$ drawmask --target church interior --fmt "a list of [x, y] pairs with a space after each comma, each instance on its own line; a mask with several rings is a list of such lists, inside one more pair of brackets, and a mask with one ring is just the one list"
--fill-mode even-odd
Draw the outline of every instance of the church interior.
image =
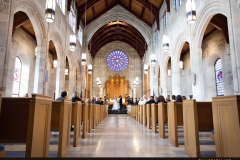
[[181, 158], [185, 157], [212, 158], [240, 158], [240, 28], [240, 0], [88, 0], [0, 0], [0, 158], [63, 157], [166, 157]]

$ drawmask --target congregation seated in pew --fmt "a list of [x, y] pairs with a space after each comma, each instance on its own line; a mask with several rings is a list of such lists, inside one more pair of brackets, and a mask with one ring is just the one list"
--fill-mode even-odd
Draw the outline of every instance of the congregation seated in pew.
[[67, 98], [67, 93], [68, 92], [64, 91], [61, 93], [61, 97], [60, 97], [55, 100], [62, 100]]

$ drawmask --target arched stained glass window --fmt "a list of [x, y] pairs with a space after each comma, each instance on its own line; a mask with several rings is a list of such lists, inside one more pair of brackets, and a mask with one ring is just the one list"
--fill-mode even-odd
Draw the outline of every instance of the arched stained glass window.
[[110, 69], [116, 72], [119, 72], [123, 70], [127, 67], [128, 63], [128, 59], [127, 55], [123, 52], [118, 50], [116, 50], [112, 52], [107, 56], [107, 64]]
[[65, 0], [56, 0], [56, 1], [63, 13], [64, 15], [65, 13]]
[[215, 70], [216, 84], [216, 88], [217, 96], [224, 96], [224, 90], [223, 81], [222, 66], [221, 59], [218, 59], [215, 64]]
[[19, 57], [16, 57], [15, 62], [15, 67], [13, 80], [13, 84], [12, 97], [19, 97], [20, 88], [21, 78], [22, 67], [22, 63]]
[[83, 32], [81, 26], [79, 24], [78, 36], [78, 40], [82, 46], [82, 40]]

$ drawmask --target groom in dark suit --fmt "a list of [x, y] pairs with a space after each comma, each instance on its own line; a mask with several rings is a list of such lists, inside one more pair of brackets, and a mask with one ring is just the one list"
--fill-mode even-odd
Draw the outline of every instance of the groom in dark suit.
[[122, 110], [122, 98], [120, 94], [119, 98], [119, 102], [120, 110]]

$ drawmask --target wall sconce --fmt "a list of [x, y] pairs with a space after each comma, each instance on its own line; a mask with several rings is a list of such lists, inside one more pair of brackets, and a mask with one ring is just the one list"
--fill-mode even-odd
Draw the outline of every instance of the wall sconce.
[[101, 87], [101, 81], [98, 82], [99, 87]]
[[156, 54], [151, 54], [151, 65], [154, 66], [156, 65]]
[[137, 85], [139, 81], [139, 78], [137, 76], [135, 81]]
[[90, 63], [88, 66], [88, 74], [92, 74], [92, 65]]
[[136, 82], [134, 80], [133, 82], [133, 86], [135, 89], [136, 86]]
[[74, 35], [70, 35], [70, 51], [75, 51], [76, 45], [76, 36]]
[[68, 75], [68, 69], [65, 69], [65, 75]]
[[47, 0], [46, 3], [45, 15], [45, 19], [48, 23], [52, 23], [55, 19], [55, 10], [56, 4], [55, 0]]
[[97, 83], [97, 85], [100, 80], [100, 78], [98, 76], [96, 79]]
[[179, 64], [180, 69], [183, 69], [183, 61], [180, 61]]
[[58, 64], [57, 60], [54, 60], [53, 63], [53, 67], [56, 68], [57, 68], [57, 62]]
[[163, 51], [168, 51], [169, 49], [169, 37], [166, 35], [164, 35], [163, 38]]
[[168, 70], [168, 76], [171, 76], [171, 70]]
[[196, 22], [196, 4], [195, 0], [187, 0], [186, 5], [186, 10], [187, 22], [188, 24], [192, 24]]
[[82, 57], [81, 64], [84, 65], [86, 64], [86, 53], [82, 53]]
[[148, 72], [148, 67], [145, 63], [144, 65], [144, 74], [147, 74]]

